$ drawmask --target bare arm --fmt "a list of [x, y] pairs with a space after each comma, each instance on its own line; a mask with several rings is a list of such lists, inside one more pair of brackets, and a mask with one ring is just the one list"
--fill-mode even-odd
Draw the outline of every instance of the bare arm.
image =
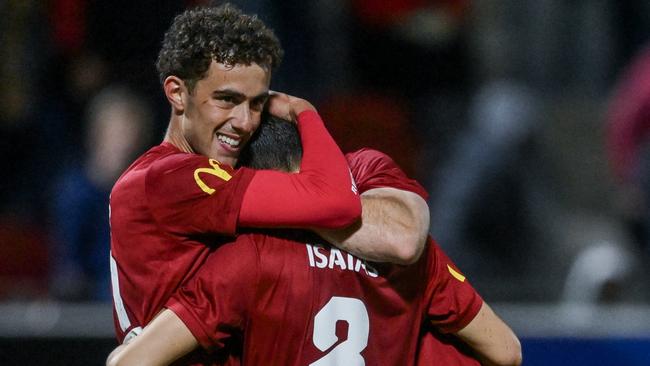
[[404, 265], [413, 263], [418, 260], [424, 249], [429, 229], [429, 209], [425, 200], [413, 192], [392, 188], [373, 188], [361, 194], [362, 210], [362, 217], [353, 224], [345, 228], [336, 230], [315, 230], [318, 234], [336, 246], [357, 256], [371, 261], [382, 262], [390, 262]]
[[144, 366], [159, 366], [168, 365], [198, 347], [199, 343], [179, 317], [169, 309], [165, 309], [148, 325], [144, 329], [142, 333], [133, 339], [130, 343], [118, 346], [108, 357], [106, 366], [127, 366], [131, 365]]
[[464, 328], [456, 333], [459, 338], [470, 346], [475, 352], [484, 365], [491, 366], [519, 366], [522, 362], [522, 355], [520, 342], [514, 333], [492, 310], [485, 302], [481, 308], [475, 318]]

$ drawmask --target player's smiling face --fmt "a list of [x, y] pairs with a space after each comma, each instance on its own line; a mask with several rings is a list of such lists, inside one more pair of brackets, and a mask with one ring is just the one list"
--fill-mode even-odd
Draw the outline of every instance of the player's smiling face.
[[256, 64], [229, 66], [213, 61], [205, 77], [197, 82], [192, 93], [188, 94], [182, 121], [183, 136], [195, 152], [209, 157], [225, 164], [235, 165], [242, 149], [246, 144], [259, 125], [262, 111], [267, 98], [270, 81], [270, 72]]

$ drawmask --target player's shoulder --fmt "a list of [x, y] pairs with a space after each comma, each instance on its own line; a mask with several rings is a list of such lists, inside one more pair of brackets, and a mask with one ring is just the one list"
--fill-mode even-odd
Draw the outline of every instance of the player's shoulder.
[[182, 169], [185, 167], [190, 167], [209, 166], [210, 159], [206, 156], [190, 153], [186, 153], [170, 147], [163, 148], [163, 144], [160, 149], [154, 153], [150, 164], [150, 168], [152, 172], [175, 170]]
[[345, 156], [348, 161], [363, 162], [376, 162], [387, 161], [392, 162], [393, 160], [390, 156], [378, 150], [370, 148], [362, 148], [352, 152], [347, 153]]
[[253, 229], [239, 235], [237, 241], [240, 248], [247, 252], [247, 255], [254, 255], [261, 268], [264, 268], [266, 272], [275, 273], [289, 263], [294, 263], [297, 258], [304, 258], [306, 251], [304, 244], [310, 242], [310, 238], [317, 238], [315, 235], [298, 229], [261, 229], [257, 230]]
[[149, 163], [147, 167], [149, 177], [158, 178], [173, 176], [176, 174], [181, 174], [186, 175], [187, 170], [192, 174], [206, 173], [209, 175], [221, 176], [222, 175], [228, 179], [236, 171], [230, 166], [219, 162], [202, 155], [191, 153], [186, 153], [178, 150], [170, 144], [164, 143], [159, 149], [151, 154]]
[[369, 148], [363, 148], [347, 154], [345, 155], [350, 168], [353, 173], [360, 174], [363, 172], [376, 172], [390, 170], [401, 169], [390, 156], [385, 153], [375, 149]]
[[[203, 168], [210, 171], [215, 169], [210, 164], [210, 159], [201, 155], [186, 153], [182, 152], [169, 143], [164, 142], [161, 144], [153, 147], [144, 153], [131, 164], [119, 178], [113, 188], [113, 191], [118, 191], [143, 184], [149, 187], [176, 181], [176, 177], [183, 176], [193, 176], [195, 170]], [[217, 163], [220, 171], [223, 170]]]
[[292, 247], [290, 237], [285, 237], [280, 234], [276, 235], [276, 230], [254, 230], [239, 233], [235, 240], [221, 247], [219, 251], [227, 251], [231, 259], [240, 264], [245, 263], [245, 267], [250, 269], [255, 268], [261, 268], [264, 264], [275, 263], [283, 262], [288, 254], [287, 249]]
[[318, 237], [313, 234], [299, 229], [256, 229], [252, 228], [240, 233], [237, 239], [240, 243], [258, 248], [258, 250], [273, 250], [278, 247], [285, 246], [291, 247], [297, 242], [303, 242], [307, 241], [311, 238]]
[[131, 175], [148, 171], [155, 164], [163, 160], [167, 157], [181, 153], [171, 145], [167, 143], [162, 143], [162, 144], [152, 147], [137, 158], [125, 171], [120, 178]]

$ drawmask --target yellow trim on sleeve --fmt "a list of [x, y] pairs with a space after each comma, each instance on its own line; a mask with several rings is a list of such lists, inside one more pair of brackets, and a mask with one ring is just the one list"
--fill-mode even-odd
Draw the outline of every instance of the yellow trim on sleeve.
[[448, 264], [447, 265], [448, 270], [452, 276], [461, 282], [464, 282], [466, 278], [465, 276], [455, 270]]

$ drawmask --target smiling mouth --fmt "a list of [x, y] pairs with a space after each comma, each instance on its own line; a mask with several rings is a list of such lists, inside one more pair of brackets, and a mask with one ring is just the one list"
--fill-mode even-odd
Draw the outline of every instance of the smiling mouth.
[[239, 139], [235, 139], [224, 135], [217, 134], [217, 138], [220, 142], [224, 143], [233, 148], [237, 148], [240, 144], [241, 141]]

